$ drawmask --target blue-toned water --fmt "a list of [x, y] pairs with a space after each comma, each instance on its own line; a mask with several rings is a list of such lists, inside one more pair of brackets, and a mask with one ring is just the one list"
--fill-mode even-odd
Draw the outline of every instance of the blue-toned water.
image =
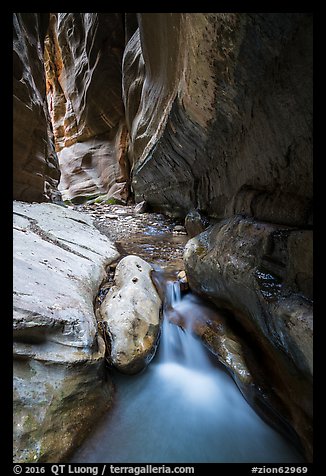
[[248, 404], [231, 378], [222, 370], [213, 364], [202, 344], [188, 330], [184, 331], [168, 321], [171, 311], [185, 314], [185, 321], [190, 320], [191, 296], [181, 297], [178, 287], [170, 282], [167, 287], [167, 302], [165, 308], [160, 347], [154, 359], [145, 371], [135, 376], [125, 376], [117, 373], [114, 377], [117, 391], [114, 406], [94, 432], [72, 458], [70, 462], [83, 463], [186, 463], [215, 462], [288, 463], [303, 462], [301, 457], [288, 441], [262, 420]]

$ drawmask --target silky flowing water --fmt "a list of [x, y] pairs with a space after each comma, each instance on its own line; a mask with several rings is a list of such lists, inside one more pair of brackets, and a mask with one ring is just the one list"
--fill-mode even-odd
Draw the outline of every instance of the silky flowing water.
[[113, 407], [94, 432], [72, 458], [71, 462], [80, 463], [171, 463], [220, 462], [289, 463], [302, 462], [302, 459], [292, 445], [260, 418], [248, 404], [229, 375], [215, 364], [202, 344], [187, 330], [183, 330], [169, 321], [170, 313], [177, 312], [181, 315], [185, 309], [189, 318], [189, 301], [195, 297], [188, 295], [181, 299], [179, 289], [172, 283], [168, 283], [160, 346], [156, 356], [146, 370], [135, 376], [114, 375], [116, 390], [115, 402]]
[[[114, 405], [72, 457], [70, 463], [206, 463], [211, 462], [294, 463], [303, 462], [303, 459], [291, 443], [261, 419], [247, 402], [230, 376], [190, 330], [195, 309], [202, 309], [203, 314], [207, 312], [196, 296], [191, 293], [181, 296], [179, 285], [171, 279], [182, 264], [182, 251], [188, 237], [173, 233], [173, 224], [167, 222], [162, 215], [148, 214], [149, 227], [143, 217], [134, 217], [128, 208], [129, 218], [125, 222], [121, 215], [126, 214], [123, 208], [109, 209], [120, 213], [121, 229], [127, 222], [135, 227], [132, 232], [120, 234], [117, 241], [122, 253], [139, 255], [161, 269], [159, 281], [165, 283], [165, 297], [162, 329], [158, 351], [149, 366], [142, 372], [131, 377], [110, 370], [115, 386]], [[176, 314], [188, 324], [184, 330], [170, 321]], [[105, 219], [98, 226], [106, 233], [105, 223]]]

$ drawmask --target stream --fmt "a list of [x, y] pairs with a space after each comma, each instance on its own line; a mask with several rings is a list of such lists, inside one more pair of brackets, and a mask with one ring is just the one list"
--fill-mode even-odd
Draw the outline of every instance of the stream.
[[[291, 443], [261, 419], [247, 402], [232, 379], [218, 361], [191, 332], [191, 308], [200, 305], [200, 301], [193, 293], [182, 294], [174, 276], [181, 270], [183, 248], [188, 238], [185, 233], [174, 233], [176, 224], [160, 215], [152, 214], [134, 216], [131, 209], [117, 216], [129, 216], [130, 232], [119, 233], [119, 220], [123, 230], [124, 219], [113, 219], [112, 207], [108, 209], [115, 224], [115, 240], [123, 254], [136, 254], [153, 264], [165, 282], [165, 294], [162, 330], [159, 347], [150, 365], [138, 375], [128, 376], [110, 370], [116, 388], [113, 406], [71, 458], [71, 463], [263, 463], [299, 463], [305, 461]], [[189, 323], [189, 328], [182, 329], [169, 321], [176, 312]], [[114, 233], [105, 229], [105, 222], [97, 215], [97, 225], [103, 232]], [[157, 224], [152, 227], [151, 220]]]

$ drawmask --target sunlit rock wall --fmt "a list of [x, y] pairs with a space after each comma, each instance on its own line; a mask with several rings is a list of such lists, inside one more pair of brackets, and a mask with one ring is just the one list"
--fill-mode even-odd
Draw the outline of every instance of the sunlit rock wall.
[[121, 89], [121, 65], [125, 39], [124, 24], [124, 15], [119, 13], [51, 13], [49, 34], [45, 43], [45, 63], [47, 82], [47, 95], [61, 171], [61, 179], [59, 187], [65, 200], [81, 201], [86, 198], [108, 193], [108, 197], [114, 197], [125, 201], [128, 196], [128, 186], [129, 168], [125, 158], [127, 139]]

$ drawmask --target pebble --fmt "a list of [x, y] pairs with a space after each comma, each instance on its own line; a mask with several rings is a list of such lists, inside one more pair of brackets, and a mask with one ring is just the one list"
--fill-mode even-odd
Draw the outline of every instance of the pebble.
[[121, 210], [117, 209], [116, 211], [115, 209], [115, 213], [116, 213], [120, 215], [124, 215], [128, 213], [128, 211], [126, 210]]
[[185, 227], [181, 225], [176, 225], [175, 227], [174, 225], [173, 231], [180, 232], [185, 232]]
[[143, 201], [139, 203], [135, 206], [134, 212], [137, 213], [144, 213], [146, 212], [148, 207], [147, 206], [147, 202], [145, 201]]
[[[78, 211], [82, 211], [92, 216], [95, 220], [100, 230], [118, 244], [129, 254], [135, 254], [140, 256], [147, 260], [158, 263], [162, 268], [173, 271], [174, 274], [176, 270], [175, 266], [181, 267], [183, 250], [186, 239], [179, 235], [187, 235], [185, 227], [158, 213], [144, 213], [136, 214], [134, 206], [110, 205], [98, 205], [78, 207]], [[172, 233], [175, 239], [171, 241]], [[184, 285], [180, 282], [182, 289]]]

